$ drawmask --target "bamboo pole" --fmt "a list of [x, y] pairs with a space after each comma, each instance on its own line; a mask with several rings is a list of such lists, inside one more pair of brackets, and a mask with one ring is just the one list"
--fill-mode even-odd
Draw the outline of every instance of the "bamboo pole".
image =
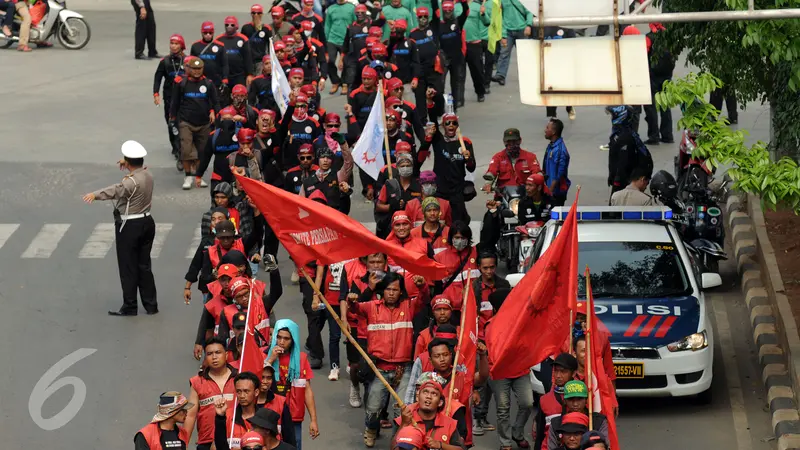
[[392, 179], [391, 160], [390, 155], [391, 157], [388, 135], [385, 107], [383, 97], [383, 89], [382, 76], [378, 83], [378, 90], [377, 95], [379, 95], [381, 100], [381, 112], [380, 110], [384, 131], [384, 141], [385, 151], [386, 165], [387, 175], [388, 179]]
[[[451, 406], [454, 393], [456, 375], [458, 362], [458, 358], [460, 351], [456, 351], [454, 357], [451, 379], [449, 385], [449, 391], [446, 406], [446, 416], [450, 417]], [[466, 286], [463, 290], [464, 293], [462, 303], [462, 312], [460, 320], [460, 326], [458, 342], [458, 349], [460, 349], [464, 335], [465, 327], [464, 321], [466, 316], [463, 312], [464, 305], [466, 304], [471, 286], [471, 271], [470, 269]]]

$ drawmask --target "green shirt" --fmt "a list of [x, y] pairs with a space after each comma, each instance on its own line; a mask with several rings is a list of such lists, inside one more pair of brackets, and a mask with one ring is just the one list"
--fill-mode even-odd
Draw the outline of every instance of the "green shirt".
[[508, 34], [508, 31], [523, 31], [527, 26], [531, 26], [533, 22], [533, 14], [517, 0], [501, 0], [503, 24], [503, 37], [506, 38]]
[[390, 5], [382, 7], [382, 11], [387, 23], [383, 26], [383, 40], [385, 41], [389, 39], [390, 31], [389, 21], [391, 20], [406, 19], [408, 26], [406, 32], [407, 37], [410, 31], [417, 26], [416, 17], [412, 11], [403, 6], [395, 8]]
[[464, 26], [465, 36], [466, 42], [469, 42], [481, 40], [488, 40], [488, 26], [490, 23], [490, 19], [492, 0], [487, 0], [485, 4], [485, 14], [479, 13], [483, 2], [480, 0], [474, 0], [469, 4], [470, 8], [470, 12]]
[[327, 7], [324, 23], [325, 36], [328, 42], [338, 46], [343, 45], [345, 36], [347, 29], [356, 19], [354, 12], [355, 6], [348, 2], [341, 4], [335, 3]]

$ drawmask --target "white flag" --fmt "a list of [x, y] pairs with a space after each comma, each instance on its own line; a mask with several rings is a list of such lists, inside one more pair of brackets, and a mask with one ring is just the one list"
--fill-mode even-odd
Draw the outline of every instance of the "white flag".
[[377, 179], [381, 169], [385, 166], [384, 153], [384, 137], [385, 133], [384, 122], [382, 114], [385, 114], [383, 100], [382, 89], [378, 89], [375, 100], [363, 130], [352, 151], [352, 156], [356, 165], [374, 179]]
[[273, 95], [282, 115], [284, 114], [288, 106], [291, 89], [285, 74], [275, 52], [272, 38], [270, 38], [270, 56], [272, 68], [271, 77], [271, 87]]

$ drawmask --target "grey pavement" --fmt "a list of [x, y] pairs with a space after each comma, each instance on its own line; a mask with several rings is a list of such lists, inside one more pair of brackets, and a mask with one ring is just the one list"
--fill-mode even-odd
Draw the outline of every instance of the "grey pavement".
[[[93, 29], [93, 40], [86, 49], [74, 53], [57, 47], [24, 55], [6, 50], [0, 70], [4, 107], [0, 114], [0, 295], [4, 382], [0, 391], [2, 448], [130, 448], [134, 433], [151, 419], [158, 394], [167, 390], [188, 391], [188, 380], [198, 366], [191, 356], [192, 343], [202, 306], [198, 292], [190, 307], [182, 304], [182, 281], [199, 218], [209, 204], [206, 190], [183, 191], [165, 140], [163, 110], [152, 105], [151, 88], [156, 61], [133, 61], [133, 20], [124, 1], [72, 0], [70, 6], [84, 13]], [[735, 266], [723, 264], [725, 286], [709, 296], [717, 335], [713, 404], [701, 407], [685, 399], [640, 399], [622, 401], [619, 427], [623, 448], [684, 449], [728, 448], [764, 450], [772, 448], [769, 416], [764, 410], [766, 400], [749, 331], [747, 311], [735, 282]], [[100, 203], [88, 206], [79, 201], [82, 194], [120, 180], [115, 166], [121, 141], [137, 138], [151, 151], [146, 161], [156, 180], [153, 215], [161, 226], [159, 235], [162, 245], [154, 262], [161, 314], [125, 319], [107, 317], [106, 310], [119, 308], [121, 298], [114, 251], [103, 224], [112, 223], [111, 206]], [[460, 113], [464, 134], [474, 141], [480, 174], [493, 153], [500, 149], [500, 134], [508, 125], [521, 128], [525, 146], [541, 156], [546, 143], [541, 135], [546, 121], [544, 109], [519, 105], [516, 74], [512, 66], [507, 87], [495, 86], [485, 104], [477, 105], [468, 80], [467, 106]], [[578, 108], [577, 121], [566, 120], [565, 137], [572, 156], [570, 174], [574, 185], [582, 185], [581, 205], [606, 202], [606, 154], [597, 147], [606, 142], [610, 123], [601, 108]], [[347, 406], [348, 381], [343, 370], [339, 383], [327, 381], [327, 370], [320, 370], [313, 382], [322, 437], [314, 442], [304, 438], [305, 449], [362, 448], [363, 412]], [[210, 17], [219, 22], [228, 13], [216, 1], [175, 1], [169, 4], [154, 2], [162, 51], [167, 51], [167, 35], [182, 31], [189, 42], [197, 38], [200, 23]], [[33, 389], [54, 363], [82, 348], [97, 350], [53, 378], [77, 377], [75, 392], [84, 394], [73, 400], [73, 388], [59, 389], [39, 406], [46, 383]], [[280, 257], [285, 291], [276, 308], [278, 316], [292, 318], [305, 327], [298, 289], [288, 283], [290, 270], [284, 251]], [[740, 128], [752, 130], [754, 137], [766, 138], [767, 117], [762, 106], [753, 104], [740, 114]], [[651, 147], [657, 168], [670, 169], [676, 145]], [[369, 205], [354, 197], [353, 217], [365, 223], [373, 221]], [[493, 432], [477, 439], [477, 449], [497, 448], [498, 444]], [[342, 112], [343, 97], [326, 97], [326, 109]], [[468, 205], [474, 220], [481, 220], [483, 196]], [[247, 2], [225, 2], [246, 13]], [[720, 334], [729, 336], [730, 346], [722, 347]], [[71, 401], [80, 407], [61, 412]], [[733, 432], [745, 422], [747, 433]]]

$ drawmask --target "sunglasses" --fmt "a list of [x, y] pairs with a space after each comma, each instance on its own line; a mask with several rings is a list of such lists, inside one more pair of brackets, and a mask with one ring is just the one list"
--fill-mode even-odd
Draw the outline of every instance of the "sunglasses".
[[396, 117], [392, 115], [387, 115], [386, 118], [387, 121], [396, 121]]
[[265, 447], [261, 445], [254, 445], [256, 446], [247, 447], [243, 447], [244, 450], [263, 450]]
[[456, 121], [447, 121], [443, 123], [445, 124], [443, 125], [448, 126], [458, 126], [458, 122]]
[[225, 27], [228, 28], [235, 28], [238, 27], [234, 24], [225, 24]]
[[297, 109], [306, 108], [309, 106], [306, 104], [296, 104], [295, 108]]
[[328, 128], [340, 128], [341, 124], [326, 124], [325, 127]]
[[423, 18], [427, 19], [430, 17], [427, 15], [419, 15], [418, 17], [419, 19]]
[[264, 14], [261, 12], [252, 12], [251, 15], [258, 15], [260, 16]]
[[298, 158], [300, 159], [298, 160], [303, 161], [309, 161], [315, 159], [311, 156], [302, 156]]
[[202, 32], [203, 35], [213, 35], [213, 32], [204, 32], [206, 31]]

